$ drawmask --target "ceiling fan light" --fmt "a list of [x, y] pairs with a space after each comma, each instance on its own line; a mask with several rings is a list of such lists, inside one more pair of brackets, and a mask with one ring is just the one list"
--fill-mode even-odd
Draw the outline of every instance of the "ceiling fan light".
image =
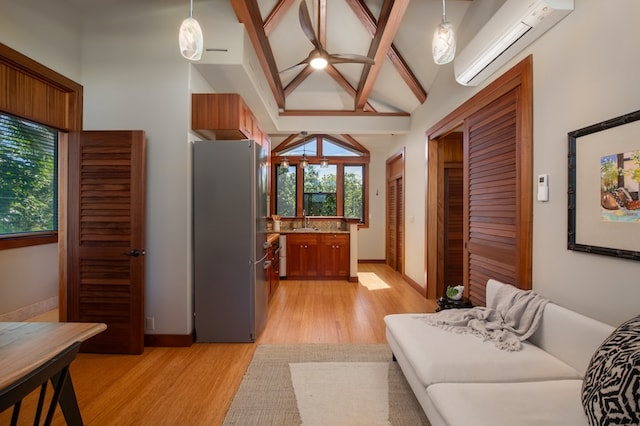
[[316, 58], [311, 59], [310, 64], [314, 69], [320, 70], [325, 68], [328, 64], [328, 63], [327, 59], [321, 56], [314, 57]]
[[434, 62], [439, 65], [446, 64], [452, 61], [454, 58], [456, 50], [456, 42], [453, 27], [449, 21], [442, 21], [437, 28], [434, 33], [432, 45], [432, 51]]

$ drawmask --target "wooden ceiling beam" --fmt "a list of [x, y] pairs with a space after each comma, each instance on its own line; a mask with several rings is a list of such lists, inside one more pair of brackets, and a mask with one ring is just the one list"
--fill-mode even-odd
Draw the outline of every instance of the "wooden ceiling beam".
[[295, 76], [284, 89], [284, 93], [285, 97], [287, 97], [314, 71], [314, 68], [307, 64], [302, 71]]
[[275, 60], [270, 44], [265, 32], [259, 8], [256, 0], [230, 0], [239, 22], [244, 24], [249, 37], [253, 45], [266, 78], [276, 102], [279, 108], [285, 109], [285, 97], [284, 92]]
[[[387, 52], [387, 56], [398, 72], [420, 103], [425, 103], [427, 96], [426, 90], [422, 86], [415, 75], [410, 68], [393, 43]], [[375, 18], [366, 4], [364, 0], [346, 0], [347, 3], [364, 26], [367, 29], [371, 36], [375, 36], [378, 24]]]
[[362, 110], [368, 99], [373, 89], [376, 80], [382, 68], [383, 63], [389, 49], [398, 30], [409, 3], [409, 0], [384, 0], [375, 36], [372, 40], [370, 47], [368, 56], [374, 60], [374, 65], [364, 65], [363, 71], [357, 91], [355, 103], [355, 110]]
[[295, 2], [295, 0], [279, 0], [265, 20], [263, 25], [264, 31], [267, 37], [271, 34], [271, 32], [278, 24], [286, 13]]
[[[355, 99], [356, 94], [356, 90], [347, 80], [333, 65], [329, 64], [324, 71], [330, 76], [348, 93]], [[364, 110], [369, 111], [374, 111], [375, 113], [375, 109], [367, 102], [364, 107]]]
[[350, 110], [291, 110], [280, 111], [279, 116], [354, 116], [377, 117], [408, 117], [411, 115], [406, 112], [376, 112], [360, 110], [356, 111]]

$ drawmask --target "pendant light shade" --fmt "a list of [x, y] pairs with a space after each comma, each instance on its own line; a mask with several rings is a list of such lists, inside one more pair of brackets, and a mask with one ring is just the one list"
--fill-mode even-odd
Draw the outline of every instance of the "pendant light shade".
[[200, 60], [203, 52], [203, 36], [201, 28], [197, 20], [193, 19], [193, 0], [190, 0], [190, 12], [189, 17], [182, 22], [179, 32], [179, 42], [180, 52], [184, 58], [194, 61]]
[[441, 22], [435, 31], [432, 43], [432, 51], [434, 62], [439, 65], [446, 64], [450, 62], [454, 59], [456, 48], [455, 34], [454, 33], [453, 27], [450, 22], [446, 21], [446, 17], [445, 0], [443, 0], [443, 9], [442, 20]]
[[308, 166], [309, 162], [307, 156], [306, 158], [306, 154], [303, 154], [303, 155], [300, 161], [300, 167], [302, 168], [306, 168]]

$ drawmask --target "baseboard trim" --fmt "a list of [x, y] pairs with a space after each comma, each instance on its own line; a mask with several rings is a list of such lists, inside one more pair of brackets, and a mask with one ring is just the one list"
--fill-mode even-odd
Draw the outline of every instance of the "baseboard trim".
[[193, 334], [183, 335], [144, 334], [144, 347], [189, 347], [193, 344], [194, 340]]
[[424, 297], [427, 298], [426, 291], [426, 287], [424, 287], [419, 284], [410, 278], [410, 277], [403, 273], [402, 278], [413, 288]]
[[358, 263], [386, 263], [386, 260], [384, 259], [358, 259]]
[[0, 322], [21, 322], [40, 315], [52, 310], [58, 308], [58, 296], [52, 297], [32, 304], [7, 313], [0, 315]]

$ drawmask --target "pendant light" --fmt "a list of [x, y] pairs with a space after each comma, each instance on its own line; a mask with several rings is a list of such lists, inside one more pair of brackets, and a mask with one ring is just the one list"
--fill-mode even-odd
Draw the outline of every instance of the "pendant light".
[[450, 63], [454, 58], [456, 49], [455, 35], [452, 24], [446, 20], [446, 11], [445, 0], [442, 1], [443, 7], [442, 20], [434, 33], [432, 44], [432, 51], [434, 62], [439, 65]]
[[323, 168], [327, 168], [329, 164], [329, 160], [324, 156], [323, 156], [320, 161], [320, 166]]
[[301, 169], [302, 167], [303, 169], [307, 167], [309, 163], [308, 159], [306, 155], [306, 137], [308, 133], [307, 131], [302, 131], [301, 133], [303, 136], [303, 154], [299, 164], [300, 164]]
[[288, 169], [289, 167], [289, 161], [287, 157], [283, 157], [280, 162], [280, 168], [283, 168]]
[[179, 42], [180, 52], [184, 58], [194, 61], [200, 60], [203, 52], [203, 36], [201, 28], [197, 20], [193, 19], [193, 0], [190, 0], [190, 11], [189, 16], [182, 23], [179, 32]]
[[303, 155], [300, 161], [300, 167], [304, 169], [305, 168], [307, 167], [309, 163], [308, 158], [307, 158], [305, 153], [303, 153]]

